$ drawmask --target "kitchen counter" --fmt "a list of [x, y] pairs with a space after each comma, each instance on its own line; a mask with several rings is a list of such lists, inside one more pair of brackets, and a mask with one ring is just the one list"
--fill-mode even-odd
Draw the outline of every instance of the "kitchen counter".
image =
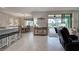
[[0, 48], [2, 48], [2, 47], [11, 45], [11, 43], [17, 40], [18, 38], [19, 40], [19, 32], [18, 28], [0, 28]]
[[0, 29], [0, 35], [8, 34], [14, 32], [18, 32], [18, 28], [3, 28], [5, 29]]

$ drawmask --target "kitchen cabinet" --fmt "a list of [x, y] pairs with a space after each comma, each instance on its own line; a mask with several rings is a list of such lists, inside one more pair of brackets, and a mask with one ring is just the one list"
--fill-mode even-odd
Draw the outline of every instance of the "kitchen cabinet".
[[[11, 43], [16, 41], [18, 39], [19, 35], [19, 33], [18, 28], [14, 28], [12, 29], [3, 29], [5, 30], [1, 29], [0, 32], [0, 48], [2, 48], [2, 47], [11, 45]], [[20, 38], [19, 37], [19, 39], [20, 39]]]

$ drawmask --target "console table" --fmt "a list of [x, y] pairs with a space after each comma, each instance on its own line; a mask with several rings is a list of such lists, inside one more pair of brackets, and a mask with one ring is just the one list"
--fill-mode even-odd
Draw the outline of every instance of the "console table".
[[35, 27], [34, 30], [34, 35], [43, 36], [49, 35], [48, 34], [48, 28], [46, 27]]

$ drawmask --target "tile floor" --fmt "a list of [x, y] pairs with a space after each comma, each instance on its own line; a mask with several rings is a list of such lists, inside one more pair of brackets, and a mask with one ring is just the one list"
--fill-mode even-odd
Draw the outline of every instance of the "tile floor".
[[[22, 38], [19, 40], [18, 40], [8, 47], [3, 49], [3, 51], [64, 51], [64, 50], [59, 41], [57, 34], [54, 32], [52, 35], [50, 32], [49, 36], [33, 36], [33, 33], [31, 32], [27, 33], [22, 34]], [[51, 34], [51, 35], [50, 36], [50, 34]]]

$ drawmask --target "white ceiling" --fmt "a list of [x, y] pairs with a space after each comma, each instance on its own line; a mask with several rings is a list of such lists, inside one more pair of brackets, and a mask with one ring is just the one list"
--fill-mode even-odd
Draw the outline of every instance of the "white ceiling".
[[79, 8], [77, 7], [3, 7], [5, 8], [0, 8], [0, 11], [3, 12], [11, 14], [18, 16], [24, 16], [24, 15], [28, 16], [32, 16], [32, 13], [39, 12], [47, 12], [58, 11], [62, 11], [66, 10], [66, 11], [70, 10], [74, 10], [72, 11], [77, 10], [78, 12]]

